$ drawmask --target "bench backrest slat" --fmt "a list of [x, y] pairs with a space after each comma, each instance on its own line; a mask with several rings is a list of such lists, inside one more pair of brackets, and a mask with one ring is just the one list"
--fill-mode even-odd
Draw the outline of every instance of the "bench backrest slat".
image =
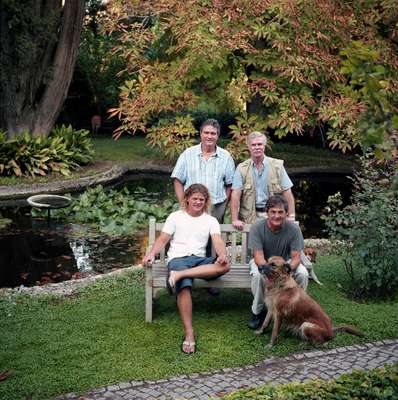
[[[245, 225], [243, 231], [238, 231], [230, 224], [220, 224], [222, 238], [228, 246], [229, 253], [232, 264], [247, 264], [248, 247], [248, 236], [250, 228], [250, 225]], [[149, 223], [149, 237], [148, 248], [151, 248], [156, 238], [162, 230], [164, 223], [156, 223], [155, 218], [150, 218]], [[161, 263], [165, 264], [166, 253], [164, 249], [159, 255]], [[212, 255], [216, 255], [215, 251], [213, 246], [212, 251]], [[237, 244], [241, 236], [241, 245]]]
[[241, 253], [241, 260], [242, 264], [244, 264], [248, 262], [247, 258], [248, 252], [248, 234], [246, 231], [246, 234], [242, 234], [242, 238]]
[[232, 264], [236, 264], [237, 257], [236, 240], [236, 232], [232, 232], [231, 235], [231, 262]]

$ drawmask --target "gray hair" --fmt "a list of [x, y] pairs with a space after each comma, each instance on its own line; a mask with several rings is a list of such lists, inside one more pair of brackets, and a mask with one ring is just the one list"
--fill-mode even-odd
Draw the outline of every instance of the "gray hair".
[[264, 142], [264, 145], [267, 145], [267, 139], [265, 135], [262, 132], [258, 131], [253, 131], [247, 136], [246, 140], [246, 144], [249, 145], [252, 140], [256, 138], [262, 138]]

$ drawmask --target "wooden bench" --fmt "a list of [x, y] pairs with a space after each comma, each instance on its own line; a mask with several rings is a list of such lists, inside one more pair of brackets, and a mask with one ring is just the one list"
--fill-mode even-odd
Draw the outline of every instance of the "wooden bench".
[[[209, 281], [201, 279], [195, 279], [193, 287], [239, 288], [250, 289], [250, 280], [248, 262], [248, 234], [251, 226], [246, 224], [243, 231], [238, 231], [230, 224], [221, 224], [221, 234], [227, 245], [228, 254], [231, 262], [231, 268], [229, 272], [219, 278]], [[167, 271], [165, 251], [163, 250], [160, 254], [159, 258], [150, 266], [145, 268], [146, 322], [152, 322], [153, 316], [153, 301], [156, 295], [157, 289], [166, 288], [166, 283]], [[152, 217], [149, 221], [149, 234], [148, 249], [151, 248], [156, 238], [162, 229], [164, 223], [157, 223]]]
[[[226, 244], [231, 263], [231, 268], [228, 273], [214, 280], [195, 279], [192, 287], [199, 287], [236, 288], [251, 289], [248, 261], [248, 236], [251, 225], [245, 224], [243, 231], [238, 231], [230, 224], [220, 224], [221, 234]], [[145, 280], [146, 322], [152, 322], [153, 316], [153, 301], [156, 295], [158, 289], [166, 288], [167, 267], [165, 250], [163, 250], [152, 266], [146, 267]], [[149, 223], [149, 232], [148, 249], [150, 249], [163, 228], [163, 223], [156, 223], [155, 218], [150, 218]], [[313, 265], [308, 258], [304, 259], [305, 255], [302, 252], [302, 261], [309, 272], [310, 278], [314, 280], [316, 283], [321, 284], [315, 274]]]

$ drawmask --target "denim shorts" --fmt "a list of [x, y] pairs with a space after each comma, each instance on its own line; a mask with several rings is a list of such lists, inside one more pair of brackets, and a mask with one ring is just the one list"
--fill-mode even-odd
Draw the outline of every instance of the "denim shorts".
[[[172, 259], [168, 264], [169, 271], [181, 271], [202, 265], [214, 264], [216, 257], [201, 257], [193, 255], [190, 256], [180, 257]], [[193, 279], [191, 278], [185, 278], [178, 281], [176, 285], [176, 291], [177, 293], [182, 289], [186, 287], [192, 287]]]

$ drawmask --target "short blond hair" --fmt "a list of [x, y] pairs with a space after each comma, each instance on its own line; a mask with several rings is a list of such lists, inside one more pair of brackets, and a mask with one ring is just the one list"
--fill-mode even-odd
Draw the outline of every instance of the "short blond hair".
[[256, 138], [262, 138], [266, 147], [267, 143], [267, 137], [262, 132], [258, 131], [253, 131], [247, 136], [246, 140], [246, 144], [249, 145], [252, 140]]

